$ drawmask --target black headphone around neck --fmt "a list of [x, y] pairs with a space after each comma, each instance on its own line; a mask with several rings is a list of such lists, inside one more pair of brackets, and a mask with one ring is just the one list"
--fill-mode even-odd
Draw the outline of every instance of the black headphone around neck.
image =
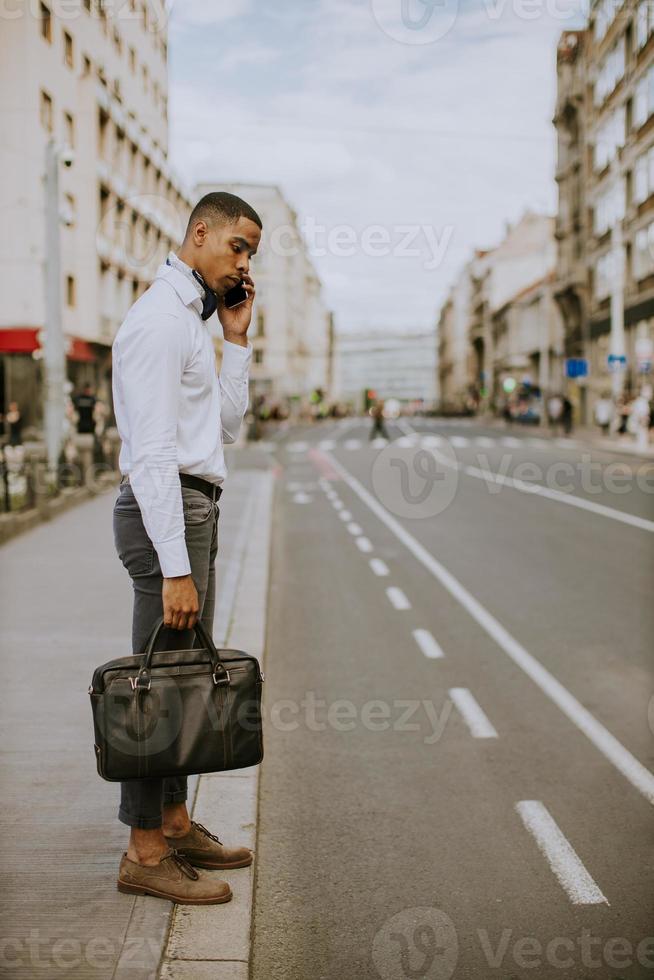
[[[201, 315], [202, 320], [205, 321], [211, 317], [217, 308], [217, 297], [215, 293], [206, 283], [201, 275], [195, 269], [191, 270], [194, 277], [204, 290], [203, 307]], [[165, 264], [173, 267], [168, 257]]]

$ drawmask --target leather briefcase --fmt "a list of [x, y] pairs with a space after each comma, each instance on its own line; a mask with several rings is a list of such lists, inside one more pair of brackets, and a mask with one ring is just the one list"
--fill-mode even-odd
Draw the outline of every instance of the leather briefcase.
[[135, 778], [177, 776], [245, 768], [260, 763], [263, 757], [261, 694], [264, 677], [256, 658], [238, 650], [218, 650], [200, 621], [194, 627], [196, 636], [203, 645], [192, 649], [154, 651], [156, 640], [164, 626], [162, 616], [153, 628], [144, 653], [112, 660], [95, 669], [89, 690], [95, 733], [95, 750], [98, 774], [106, 780], [117, 781]]

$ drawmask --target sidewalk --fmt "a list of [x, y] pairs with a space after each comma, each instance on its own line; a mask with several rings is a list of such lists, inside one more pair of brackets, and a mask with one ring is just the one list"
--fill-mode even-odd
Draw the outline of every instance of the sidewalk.
[[[115, 886], [118, 865], [129, 831], [116, 819], [119, 785], [100, 780], [95, 769], [91, 713], [86, 691], [94, 666], [130, 650], [131, 586], [114, 550], [110, 516], [116, 491], [109, 491], [8, 542], [1, 550], [2, 576], [0, 606], [5, 698], [2, 723], [4, 806], [2, 810], [4, 946], [1, 974], [14, 980], [38, 977], [94, 980], [155, 980], [161, 967], [166, 978], [201, 977], [204, 967], [191, 961], [196, 956], [213, 962], [211, 977], [242, 975], [218, 972], [220, 959], [240, 960], [247, 975], [251, 905], [252, 867], [229, 875], [235, 898], [229, 905], [213, 909], [179, 909], [171, 928], [173, 904], [156, 899], [125, 896]], [[229, 475], [220, 505], [217, 602], [214, 635], [216, 642], [262, 656], [273, 479], [270, 458], [255, 450], [228, 450]], [[257, 769], [227, 776], [205, 776], [191, 781], [191, 800], [196, 795], [195, 816], [228, 841], [254, 845]]]

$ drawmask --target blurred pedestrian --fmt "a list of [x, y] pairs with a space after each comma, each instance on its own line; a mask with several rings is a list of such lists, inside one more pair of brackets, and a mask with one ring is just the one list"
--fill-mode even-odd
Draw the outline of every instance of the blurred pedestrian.
[[596, 402], [594, 408], [594, 413], [596, 424], [601, 427], [602, 433], [606, 436], [609, 432], [611, 423], [613, 416], [613, 406], [611, 401], [607, 394], [603, 393], [601, 397]]
[[8, 428], [8, 444], [13, 447], [22, 445], [22, 435], [23, 421], [18, 402], [11, 401], [5, 417]]
[[79, 434], [91, 434], [95, 432], [95, 427], [94, 412], [96, 403], [96, 399], [91, 384], [87, 382], [83, 387], [82, 392], [73, 398], [73, 404], [78, 415], [77, 430]]
[[559, 394], [554, 394], [548, 399], [547, 406], [547, 410], [548, 422], [553, 435], [555, 434], [562, 422], [563, 410], [563, 401]]
[[573, 405], [567, 395], [563, 397], [562, 404], [562, 411], [561, 415], [563, 427], [565, 435], [570, 435], [573, 427]]
[[623, 394], [619, 396], [617, 403], [617, 413], [619, 422], [617, 431], [619, 435], [626, 435], [631, 407], [629, 399]]
[[389, 437], [384, 422], [384, 404], [383, 400], [378, 400], [373, 406], [370, 411], [371, 416], [373, 419], [373, 425], [370, 432], [369, 441], [379, 435], [389, 441]]

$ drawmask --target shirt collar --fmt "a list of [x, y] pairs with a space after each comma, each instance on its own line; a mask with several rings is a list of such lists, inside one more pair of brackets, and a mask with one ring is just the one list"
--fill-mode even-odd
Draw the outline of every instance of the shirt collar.
[[201, 315], [203, 307], [204, 290], [193, 276], [191, 268], [178, 257], [172, 250], [168, 256], [171, 264], [169, 265], [165, 262], [158, 268], [155, 279], [162, 279], [170, 283], [186, 306], [192, 306]]

